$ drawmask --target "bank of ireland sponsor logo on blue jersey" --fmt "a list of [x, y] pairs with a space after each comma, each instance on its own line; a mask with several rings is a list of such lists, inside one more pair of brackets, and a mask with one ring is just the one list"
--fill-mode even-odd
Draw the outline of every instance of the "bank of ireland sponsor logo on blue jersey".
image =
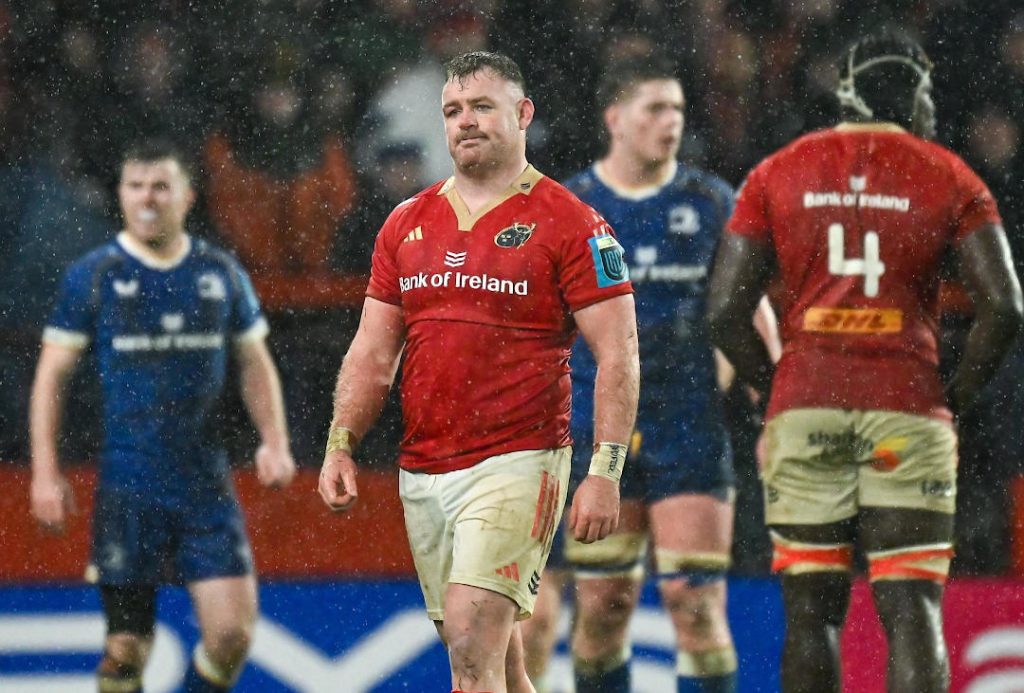
[[624, 251], [622, 247], [613, 236], [605, 234], [592, 237], [588, 239], [596, 272], [598, 287], [603, 288], [623, 283], [629, 280], [629, 275], [624, 256]]

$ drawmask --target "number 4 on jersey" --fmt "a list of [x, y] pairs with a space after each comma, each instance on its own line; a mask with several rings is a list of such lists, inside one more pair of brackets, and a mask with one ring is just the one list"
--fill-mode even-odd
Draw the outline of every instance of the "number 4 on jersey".
[[866, 232], [864, 236], [864, 257], [847, 259], [844, 255], [845, 250], [844, 231], [842, 224], [832, 223], [828, 229], [829, 271], [832, 275], [847, 276], [864, 275], [864, 294], [868, 297], [874, 297], [878, 295], [879, 287], [879, 278], [885, 271], [885, 264], [880, 260], [879, 249], [879, 235], [873, 231]]

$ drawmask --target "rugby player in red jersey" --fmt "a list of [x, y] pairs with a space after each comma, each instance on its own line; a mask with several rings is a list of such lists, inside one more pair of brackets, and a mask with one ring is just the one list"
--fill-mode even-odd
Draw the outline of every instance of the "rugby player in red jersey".
[[[743, 378], [771, 394], [761, 446], [766, 515], [774, 543], [773, 569], [781, 575], [787, 628], [782, 659], [782, 691], [840, 691], [838, 637], [849, 601], [851, 559], [855, 540], [866, 555], [872, 591], [888, 640], [888, 690], [896, 693], [943, 691], [949, 686], [948, 658], [942, 632], [941, 597], [951, 558], [957, 455], [954, 415], [970, 406], [1002, 359], [1022, 325], [1022, 298], [997, 206], [985, 184], [955, 154], [927, 140], [935, 134], [929, 60], [917, 42], [889, 31], [862, 38], [843, 55], [838, 94], [845, 118], [838, 126], [801, 137], [758, 165], [745, 181], [718, 254], [711, 284], [708, 319], [715, 340]], [[949, 253], [974, 300], [976, 315], [961, 363], [945, 388], [938, 375], [938, 289], [943, 260]], [[774, 271], [780, 279], [783, 356], [774, 369], [749, 318]]]
[[606, 537], [618, 524], [620, 476], [637, 405], [639, 370], [634, 304], [622, 251], [605, 220], [568, 191], [527, 164], [524, 135], [535, 111], [516, 63], [501, 54], [474, 51], [448, 62], [441, 106], [455, 174], [396, 206], [377, 237], [369, 286], [358, 331], [340, 368], [329, 439], [319, 486], [324, 501], [335, 511], [349, 508], [358, 495], [352, 450], [379, 414], [400, 362], [404, 429], [400, 455], [400, 489], [410, 543], [428, 612], [448, 649], [455, 691], [533, 691], [524, 669], [517, 621], [529, 616], [565, 500], [571, 455], [569, 353], [578, 328], [598, 359], [592, 471], [575, 494], [570, 519], [575, 538], [588, 543]]

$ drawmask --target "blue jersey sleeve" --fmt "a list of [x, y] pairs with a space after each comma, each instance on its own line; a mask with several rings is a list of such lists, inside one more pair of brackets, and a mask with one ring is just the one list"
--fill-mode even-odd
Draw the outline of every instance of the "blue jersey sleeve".
[[70, 266], [65, 273], [51, 314], [44, 332], [44, 341], [64, 344], [68, 346], [84, 346], [92, 340], [96, 329], [96, 308], [94, 278], [97, 269], [94, 264], [80, 261]]
[[254, 288], [248, 275], [237, 262], [232, 260], [227, 264], [227, 269], [231, 276], [231, 285], [233, 289], [230, 324], [231, 332], [236, 339], [244, 339], [250, 337], [263, 337], [269, 331]]

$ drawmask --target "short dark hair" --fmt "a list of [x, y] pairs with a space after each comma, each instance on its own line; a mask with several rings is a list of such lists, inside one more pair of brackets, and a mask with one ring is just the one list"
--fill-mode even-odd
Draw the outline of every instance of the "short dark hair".
[[122, 158], [122, 166], [129, 162], [139, 162], [150, 163], [168, 159], [176, 161], [187, 179], [191, 181], [193, 173], [191, 160], [181, 147], [171, 139], [160, 137], [148, 137], [131, 142], [125, 149]]
[[458, 55], [445, 63], [446, 81], [456, 79], [460, 81], [482, 70], [490, 70], [503, 79], [517, 84], [525, 94], [527, 93], [525, 80], [521, 70], [516, 62], [502, 53], [485, 51], [475, 51]]
[[612, 63], [601, 77], [596, 92], [595, 100], [598, 107], [602, 111], [624, 97], [639, 84], [654, 80], [679, 80], [674, 64], [663, 55], [647, 55], [627, 58]]
[[904, 31], [891, 28], [883, 28], [854, 42], [844, 52], [839, 61], [840, 95], [842, 106], [845, 113], [857, 113], [858, 109], [843, 99], [843, 90], [848, 85], [872, 113], [871, 119], [909, 125], [913, 118], [916, 93], [926, 75], [932, 71], [933, 64], [919, 43]]

